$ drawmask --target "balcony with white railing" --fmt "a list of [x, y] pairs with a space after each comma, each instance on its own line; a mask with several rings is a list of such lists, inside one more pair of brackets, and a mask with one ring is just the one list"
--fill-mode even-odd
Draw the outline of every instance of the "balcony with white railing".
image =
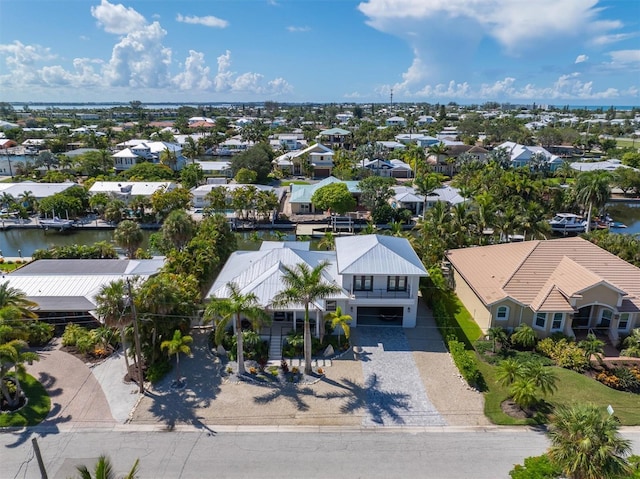
[[391, 290], [384, 288], [382, 289], [360, 290], [356, 290], [352, 289], [350, 293], [353, 299], [408, 299], [412, 298], [411, 291], [409, 287], [404, 290]]

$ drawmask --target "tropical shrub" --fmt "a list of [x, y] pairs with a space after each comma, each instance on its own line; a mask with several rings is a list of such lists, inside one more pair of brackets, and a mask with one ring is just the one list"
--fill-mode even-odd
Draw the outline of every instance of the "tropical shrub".
[[42, 321], [30, 321], [27, 326], [28, 336], [27, 341], [30, 346], [40, 346], [45, 344], [49, 342], [52, 338], [54, 334], [55, 327], [52, 325]]
[[448, 346], [454, 362], [463, 377], [470, 386], [481, 388], [484, 386], [484, 379], [479, 369], [476, 356], [474, 352], [466, 350], [464, 343], [454, 340], [449, 340]]
[[562, 471], [560, 467], [551, 462], [547, 455], [544, 454], [540, 456], [530, 457], [525, 458], [524, 465], [516, 465], [509, 473], [511, 479], [556, 479], [561, 476]]
[[640, 368], [636, 367], [630, 368], [622, 367], [618, 367], [610, 370], [606, 370], [602, 371], [596, 375], [596, 380], [609, 387], [618, 390], [634, 393], [640, 393]]
[[538, 343], [536, 348], [542, 354], [552, 359], [557, 366], [573, 370], [579, 372], [586, 370], [589, 366], [589, 362], [585, 355], [585, 351], [574, 342], [563, 338], [557, 341], [552, 338], [545, 338]]
[[148, 367], [145, 372], [146, 379], [152, 383], [156, 383], [166, 376], [170, 372], [172, 368], [172, 364], [168, 358], [162, 358], [161, 360], [157, 361], [150, 365]]
[[64, 332], [62, 336], [62, 342], [63, 346], [75, 346], [79, 337], [87, 332], [83, 328], [76, 324], [71, 323], [66, 325]]

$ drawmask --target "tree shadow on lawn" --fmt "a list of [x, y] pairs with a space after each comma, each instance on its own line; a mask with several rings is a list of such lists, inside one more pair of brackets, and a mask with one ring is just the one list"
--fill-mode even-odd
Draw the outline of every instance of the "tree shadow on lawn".
[[15, 448], [23, 444], [35, 434], [39, 435], [41, 439], [52, 434], [59, 434], [59, 430], [58, 425], [71, 421], [71, 416], [57, 416], [62, 410], [60, 403], [54, 403], [47, 417], [40, 425], [28, 427], [16, 432], [12, 433], [15, 438], [14, 442], [5, 446], [7, 448]]
[[360, 385], [349, 379], [342, 378], [343, 385], [340, 386], [347, 390], [344, 392], [330, 392], [321, 397], [328, 399], [333, 399], [342, 398], [347, 400], [340, 408], [342, 413], [351, 414], [361, 409], [368, 412], [373, 422], [379, 424], [384, 424], [387, 418], [395, 424], [404, 424], [404, 420], [399, 412], [409, 410], [410, 403], [408, 394], [381, 390], [378, 385], [378, 378], [375, 373], [368, 377], [364, 386]]
[[174, 370], [153, 387], [153, 391], [148, 391], [144, 394], [153, 402], [147, 409], [156, 419], [166, 425], [167, 430], [172, 430], [176, 424], [190, 424], [200, 429], [205, 429], [211, 434], [215, 433], [202, 422], [202, 417], [197, 415], [198, 409], [205, 409], [209, 407], [220, 391], [221, 379], [221, 364], [215, 362], [213, 357], [207, 351], [206, 341], [199, 340], [192, 348], [193, 356], [189, 358], [183, 358], [180, 362], [180, 372], [185, 384], [183, 388], [178, 389], [172, 386], [175, 380]]

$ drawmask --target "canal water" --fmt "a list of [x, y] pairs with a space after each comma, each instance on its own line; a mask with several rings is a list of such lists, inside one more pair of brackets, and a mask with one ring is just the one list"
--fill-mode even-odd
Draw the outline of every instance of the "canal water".
[[[44, 249], [54, 246], [58, 246], [78, 244], [92, 244], [99, 241], [113, 242], [113, 230], [77, 229], [62, 232], [50, 230], [34, 229], [20, 229], [16, 228], [5, 231], [0, 231], [0, 254], [7, 257], [30, 256], [36, 249]], [[629, 202], [625, 203], [613, 203], [607, 206], [607, 210], [613, 220], [624, 223], [628, 228], [614, 229], [610, 231], [622, 234], [640, 234], [640, 202]], [[244, 250], [258, 249], [259, 244], [252, 240], [252, 233], [238, 233], [238, 248]], [[276, 236], [267, 232], [260, 231], [258, 234], [260, 238], [270, 240], [278, 240]], [[144, 240], [142, 247], [147, 249], [149, 236], [153, 231], [143, 230]], [[296, 239], [292, 232], [282, 239], [292, 241]], [[317, 249], [317, 241], [312, 241], [311, 249]]]

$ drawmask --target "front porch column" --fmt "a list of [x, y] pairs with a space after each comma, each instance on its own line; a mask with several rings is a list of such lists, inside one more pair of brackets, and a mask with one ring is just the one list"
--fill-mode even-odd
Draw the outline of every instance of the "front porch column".
[[315, 329], [315, 333], [316, 337], [319, 337], [320, 333], [320, 310], [318, 309], [316, 309], [316, 316]]
[[297, 316], [297, 311], [294, 310], [293, 313], [293, 330], [294, 334], [296, 332]]

